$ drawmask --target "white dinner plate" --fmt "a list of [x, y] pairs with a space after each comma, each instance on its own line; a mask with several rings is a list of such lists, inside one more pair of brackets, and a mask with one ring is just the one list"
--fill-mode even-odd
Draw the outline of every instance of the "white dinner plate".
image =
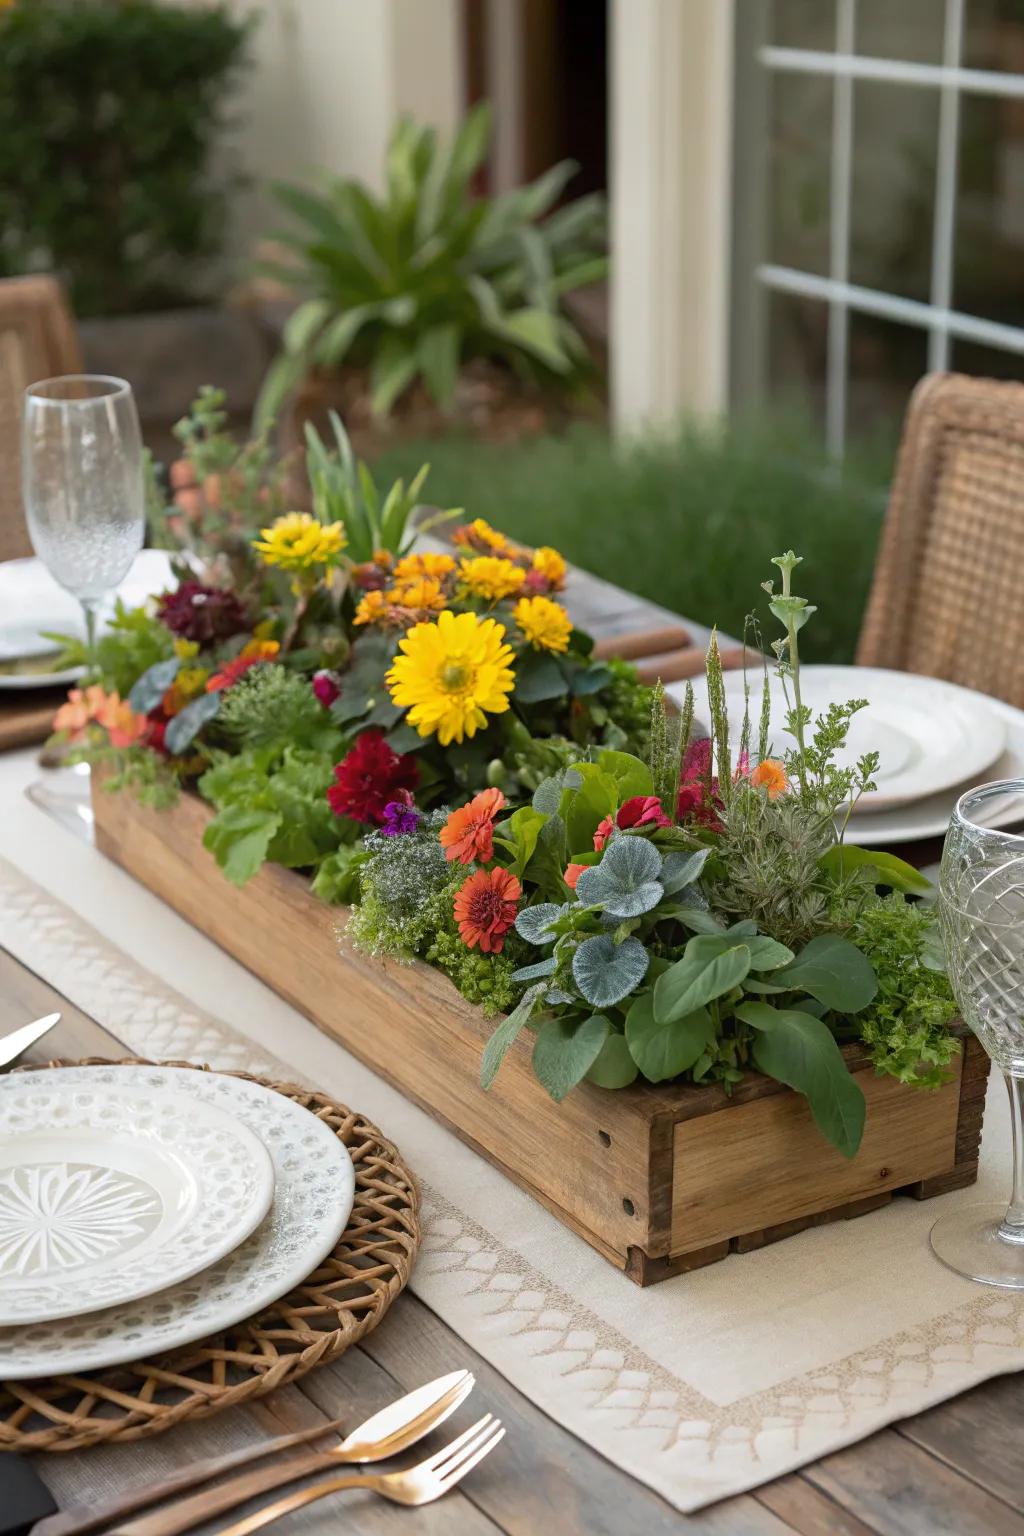
[[297, 1103], [261, 1085], [219, 1073], [180, 1068], [87, 1066], [0, 1077], [0, 1104], [30, 1076], [95, 1088], [128, 1085], [153, 1098], [170, 1092], [187, 1096], [194, 1106], [208, 1105], [225, 1110], [258, 1136], [270, 1154], [276, 1179], [270, 1213], [242, 1244], [196, 1276], [143, 1299], [72, 1318], [0, 1329], [0, 1380], [31, 1379], [57, 1374], [93, 1370], [160, 1354], [226, 1329], [273, 1303], [305, 1279], [332, 1250], [348, 1220], [354, 1198], [355, 1174], [348, 1152], [331, 1128]]
[[274, 1172], [269, 1153], [254, 1132], [217, 1105], [199, 1104], [183, 1093], [142, 1091], [126, 1070], [116, 1082], [66, 1082], [58, 1070], [7, 1076], [0, 1099], [0, 1325], [40, 1322], [88, 1313], [146, 1296], [191, 1277], [238, 1246], [265, 1218], [273, 1198]]
[[[846, 747], [836, 760], [841, 766], [852, 765], [867, 751], [878, 751], [881, 763], [874, 779], [878, 790], [862, 796], [856, 808], [857, 828], [863, 817], [929, 797], [963, 782], [993, 777], [988, 771], [1006, 746], [1007, 725], [989, 697], [941, 680], [883, 669], [812, 665], [801, 668], [802, 699], [817, 717], [831, 705], [865, 697], [869, 704], [852, 717]], [[772, 672], [771, 749], [777, 754], [794, 745], [785, 728], [786, 705], [779, 678]], [[743, 717], [743, 676], [732, 672], [725, 677], [725, 696], [733, 740], [738, 739]], [[756, 736], [760, 706], [760, 675], [750, 678], [752, 733]]]
[[[980, 783], [1024, 777], [1024, 711], [992, 698], [989, 705], [1006, 727], [1006, 741], [1004, 751], [981, 775], [970, 776], [951, 788], [914, 803], [882, 811], [868, 811], [849, 822], [847, 841], [860, 846], [877, 847], [945, 836], [957, 801], [964, 792]], [[1020, 819], [1019, 799], [986, 808], [986, 824], [995, 827], [1009, 826]]]
[[[52, 632], [84, 638], [84, 619], [79, 602], [52, 577], [41, 560], [36, 557], [0, 562], [0, 691], [62, 686], [74, 681], [80, 674], [80, 669], [66, 669], [59, 671], [34, 671], [40, 659], [55, 654], [52, 642], [42, 639], [43, 634]], [[145, 549], [137, 555], [125, 579], [100, 611], [99, 622], [101, 633], [113, 612], [115, 598], [119, 598], [129, 607], [141, 606], [148, 598], [175, 584], [167, 551]], [[8, 672], [3, 669], [25, 660], [28, 669]]]

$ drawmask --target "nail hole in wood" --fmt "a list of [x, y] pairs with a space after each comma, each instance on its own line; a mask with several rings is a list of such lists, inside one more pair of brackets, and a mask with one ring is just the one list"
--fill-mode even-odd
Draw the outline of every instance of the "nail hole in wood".
[[879, 1172], [880, 1179], [886, 1179], [890, 1174], [890, 1169], [887, 1167], [882, 1167]]
[[598, 1138], [603, 1147], [608, 1147], [611, 1145], [611, 1137], [605, 1130], [598, 1130]]
[[629, 1216], [635, 1216], [635, 1205], [628, 1197], [623, 1199], [622, 1203], [624, 1212]]

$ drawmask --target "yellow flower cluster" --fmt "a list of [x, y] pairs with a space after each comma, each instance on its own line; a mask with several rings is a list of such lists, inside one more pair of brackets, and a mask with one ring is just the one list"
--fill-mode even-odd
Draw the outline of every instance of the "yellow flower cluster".
[[492, 556], [477, 556], [461, 560], [459, 571], [460, 579], [471, 593], [490, 601], [496, 601], [513, 595], [522, 590], [524, 579], [524, 570], [508, 558]]
[[254, 547], [265, 564], [295, 573], [309, 573], [319, 568], [328, 569], [337, 565], [347, 542], [342, 522], [324, 525], [308, 513], [292, 512], [279, 517], [270, 527], [261, 529], [261, 538], [254, 541]]
[[544, 596], [519, 599], [513, 610], [513, 616], [516, 624], [530, 645], [536, 649], [560, 653], [566, 653], [573, 627], [567, 613], [561, 605]]

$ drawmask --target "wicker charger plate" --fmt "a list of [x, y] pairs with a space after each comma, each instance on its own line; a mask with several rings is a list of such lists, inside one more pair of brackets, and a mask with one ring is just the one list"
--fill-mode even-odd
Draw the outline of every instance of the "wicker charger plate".
[[[62, 1376], [0, 1386], [0, 1449], [23, 1452], [80, 1450], [99, 1443], [132, 1441], [157, 1434], [184, 1420], [205, 1417], [261, 1397], [335, 1359], [376, 1327], [408, 1280], [420, 1241], [417, 1186], [394, 1147], [370, 1121], [324, 1094], [244, 1073], [225, 1073], [267, 1086], [306, 1108], [331, 1127], [349, 1151], [355, 1170], [355, 1198], [348, 1224], [333, 1252], [300, 1286], [252, 1318], [207, 1339], [134, 1364], [76, 1376]], [[87, 1065], [155, 1065], [210, 1070], [188, 1062], [88, 1059], [79, 1062], [53, 1061], [47, 1067]]]

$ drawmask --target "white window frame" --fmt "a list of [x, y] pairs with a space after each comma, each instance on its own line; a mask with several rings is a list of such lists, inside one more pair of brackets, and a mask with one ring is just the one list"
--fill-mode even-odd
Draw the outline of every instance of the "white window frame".
[[[801, 73], [833, 79], [829, 272], [827, 277], [764, 262], [756, 267], [755, 280], [761, 288], [826, 302], [829, 310], [825, 396], [826, 445], [831, 454], [841, 458], [846, 440], [849, 317], [851, 312], [873, 315], [910, 325], [928, 332], [928, 370], [945, 370], [949, 367], [950, 339], [958, 337], [1024, 356], [1024, 330], [954, 310], [951, 306], [955, 237], [960, 97], [964, 91], [1024, 101], [1024, 75], [962, 68], [964, 0], [945, 0], [942, 64], [934, 65], [858, 55], [855, 50], [857, 0], [836, 0], [836, 43], [835, 52], [764, 45], [757, 50], [757, 62], [766, 72]], [[939, 90], [938, 144], [929, 301], [923, 302], [849, 283], [850, 211], [853, 140], [853, 85], [856, 80], [871, 80]]]

